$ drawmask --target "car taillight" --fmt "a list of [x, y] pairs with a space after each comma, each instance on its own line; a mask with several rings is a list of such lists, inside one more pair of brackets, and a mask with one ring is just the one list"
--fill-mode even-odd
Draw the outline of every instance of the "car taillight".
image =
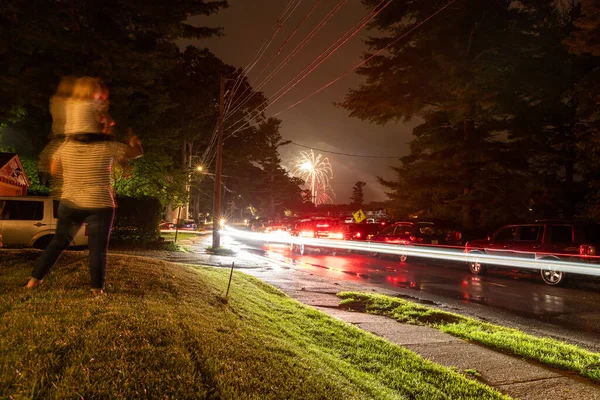
[[355, 235], [356, 238], [360, 238], [361, 237], [361, 233], [359, 232], [358, 231]]
[[580, 245], [579, 249], [579, 253], [580, 255], [589, 256], [594, 256], [596, 255], [596, 251], [595, 246], [587, 245]]
[[409, 237], [410, 241], [414, 242], [416, 239], [416, 237], [415, 236], [411, 236]]

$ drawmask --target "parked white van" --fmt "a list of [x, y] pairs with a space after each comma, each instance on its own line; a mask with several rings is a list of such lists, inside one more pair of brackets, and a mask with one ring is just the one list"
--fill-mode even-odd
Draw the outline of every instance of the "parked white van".
[[[18, 197], [6, 197], [0, 196], [0, 235], [4, 246], [23, 246], [43, 249], [48, 245], [56, 230], [58, 208], [59, 202], [56, 198], [49, 197], [26, 196]], [[88, 246], [88, 241], [85, 224], [75, 236], [71, 246]]]

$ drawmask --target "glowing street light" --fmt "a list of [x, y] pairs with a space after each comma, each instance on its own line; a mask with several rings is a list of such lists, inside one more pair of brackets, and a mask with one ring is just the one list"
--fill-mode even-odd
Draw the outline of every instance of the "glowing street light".
[[203, 166], [199, 165], [196, 167], [196, 170], [199, 172], [203, 172], [204, 170]]

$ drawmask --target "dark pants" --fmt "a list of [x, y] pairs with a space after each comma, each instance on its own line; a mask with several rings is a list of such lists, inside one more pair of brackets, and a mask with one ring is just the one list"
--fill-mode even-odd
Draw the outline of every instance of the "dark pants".
[[61, 203], [58, 210], [58, 220], [56, 233], [48, 246], [37, 260], [32, 275], [36, 279], [42, 280], [70, 244], [83, 223], [87, 221], [89, 234], [88, 241], [90, 260], [90, 274], [93, 289], [104, 289], [106, 265], [106, 256], [114, 214], [114, 208], [107, 208], [90, 210], [73, 208]]

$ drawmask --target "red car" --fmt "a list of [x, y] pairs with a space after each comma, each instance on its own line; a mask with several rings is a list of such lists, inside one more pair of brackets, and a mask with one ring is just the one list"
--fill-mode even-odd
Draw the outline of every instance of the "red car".
[[[595, 260], [596, 250], [600, 244], [600, 225], [593, 221], [538, 220], [533, 223], [509, 225], [502, 227], [486, 239], [468, 241], [465, 246], [465, 253], [486, 254], [535, 259], [586, 261]], [[540, 273], [544, 282], [550, 285], [560, 285], [566, 281], [566, 273], [552, 269], [541, 269]], [[490, 266], [476, 261], [469, 263], [470, 272], [477, 275], [485, 273]]]
[[[311, 238], [344, 239], [344, 230], [343, 223], [339, 219], [323, 217], [314, 217], [316, 218], [311, 218], [299, 220], [294, 226], [291, 231], [291, 235], [300, 237]], [[303, 244], [297, 244], [289, 247], [293, 251], [303, 255], [308, 248], [312, 248], [315, 246], [306, 246]], [[327, 250], [335, 254], [336, 249], [331, 249], [319, 248], [320, 251]]]
[[[403, 245], [419, 245], [462, 246], [462, 236], [461, 232], [442, 223], [420, 221], [418, 222], [398, 222], [391, 225], [372, 237], [370, 241], [383, 243]], [[405, 255], [401, 255], [399, 260], [404, 261], [408, 258]], [[373, 253], [374, 257], [379, 254]]]

